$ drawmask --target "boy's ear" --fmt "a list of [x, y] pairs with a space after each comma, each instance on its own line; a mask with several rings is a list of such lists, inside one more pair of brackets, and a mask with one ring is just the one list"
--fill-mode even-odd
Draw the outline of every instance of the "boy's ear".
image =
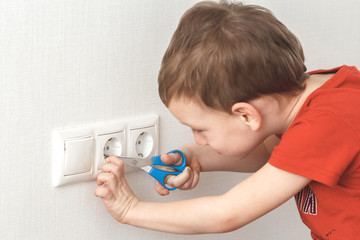
[[232, 109], [232, 114], [239, 116], [244, 123], [250, 127], [253, 131], [257, 131], [260, 127], [262, 122], [262, 118], [260, 113], [259, 112], [255, 107], [248, 103], [242, 102], [238, 102], [233, 105], [231, 111]]

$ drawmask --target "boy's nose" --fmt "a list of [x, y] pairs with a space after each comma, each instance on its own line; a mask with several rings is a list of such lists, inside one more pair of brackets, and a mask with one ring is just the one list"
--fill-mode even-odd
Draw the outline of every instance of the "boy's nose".
[[194, 134], [194, 139], [197, 144], [203, 146], [207, 146], [208, 144], [205, 138], [201, 136], [198, 134]]

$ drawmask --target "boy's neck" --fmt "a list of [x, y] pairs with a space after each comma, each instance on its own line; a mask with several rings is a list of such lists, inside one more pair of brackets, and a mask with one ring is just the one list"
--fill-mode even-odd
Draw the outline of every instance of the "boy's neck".
[[263, 119], [263, 125], [264, 134], [267, 135], [280, 134], [285, 133], [293, 122], [297, 114], [310, 94], [323, 85], [326, 81], [330, 79], [334, 74], [315, 74], [317, 75], [312, 75], [305, 81], [306, 85], [305, 89], [295, 96], [291, 95], [285, 95], [274, 97], [263, 97], [250, 102], [259, 110], [262, 115]]
[[283, 133], [287, 131], [290, 126], [293, 122], [296, 116], [306, 100], [309, 96], [312, 93], [319, 88], [333, 76], [335, 74], [317, 74], [315, 75], [310, 75], [310, 77], [305, 81], [306, 85], [305, 89], [297, 96], [293, 97], [293, 105], [289, 105], [290, 109], [287, 111], [289, 112], [288, 116], [287, 123], [283, 131]]

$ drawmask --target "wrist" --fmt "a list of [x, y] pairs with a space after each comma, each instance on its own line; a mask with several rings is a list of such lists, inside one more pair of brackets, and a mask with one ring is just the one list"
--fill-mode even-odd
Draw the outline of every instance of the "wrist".
[[118, 221], [123, 224], [131, 224], [132, 220], [136, 215], [136, 209], [141, 205], [141, 201], [139, 199], [135, 198], [134, 198], [129, 205], [129, 206], [126, 212], [124, 212], [123, 217], [121, 217]]

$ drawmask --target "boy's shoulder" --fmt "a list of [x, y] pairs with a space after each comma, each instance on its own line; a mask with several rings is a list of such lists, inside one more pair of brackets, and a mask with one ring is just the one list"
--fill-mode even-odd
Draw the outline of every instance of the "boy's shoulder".
[[330, 69], [322, 69], [311, 71], [310, 70], [309, 75], [322, 74], [333, 74], [335, 75], [324, 84], [323, 88], [345, 88], [356, 89], [360, 89], [360, 73], [358, 69], [354, 66], [350, 66], [344, 65], [342, 66]]
[[301, 116], [301, 113], [306, 112], [310, 110], [314, 111], [314, 110], [331, 112], [334, 114], [343, 114], [347, 112], [350, 116], [354, 114], [353, 110], [355, 106], [357, 108], [360, 101], [360, 73], [356, 67], [344, 66], [346, 65], [332, 69], [326, 70], [319, 70], [311, 72], [310, 71], [310, 75], [319, 74], [327, 74], [331, 73], [335, 74], [322, 85], [308, 96], [302, 107], [299, 112], [298, 116]]

